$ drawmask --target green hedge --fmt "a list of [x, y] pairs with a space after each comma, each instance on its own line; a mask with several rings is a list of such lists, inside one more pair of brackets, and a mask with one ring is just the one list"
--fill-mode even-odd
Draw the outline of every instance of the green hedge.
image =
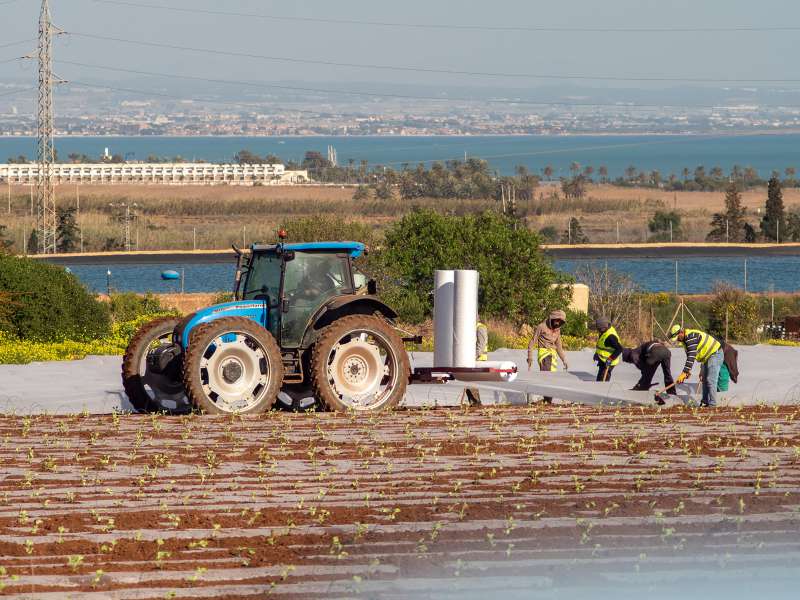
[[66, 340], [84, 341], [101, 338], [109, 333], [110, 327], [109, 307], [87, 291], [75, 276], [56, 266], [37, 260], [0, 255], [0, 292], [5, 292], [10, 300], [1, 327], [9, 335], [15, 338], [47, 342]]

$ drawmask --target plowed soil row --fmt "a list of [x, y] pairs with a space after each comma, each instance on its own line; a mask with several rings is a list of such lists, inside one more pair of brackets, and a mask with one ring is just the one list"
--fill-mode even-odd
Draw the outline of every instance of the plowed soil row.
[[0, 417], [0, 593], [35, 598], [72, 596], [125, 598], [282, 596], [291, 598], [374, 597], [483, 597], [493, 592], [516, 593], [616, 589], [621, 585], [651, 589], [697, 578], [792, 580], [800, 565], [800, 407], [758, 407], [712, 410], [537, 406], [463, 411], [404, 411], [383, 415], [271, 414], [258, 418], [132, 416]]

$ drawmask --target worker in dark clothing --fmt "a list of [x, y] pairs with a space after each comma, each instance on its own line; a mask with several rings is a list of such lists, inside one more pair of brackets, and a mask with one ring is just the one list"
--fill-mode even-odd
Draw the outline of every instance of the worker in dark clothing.
[[667, 346], [660, 342], [654, 340], [643, 344], [636, 348], [627, 348], [623, 351], [622, 358], [623, 362], [633, 364], [641, 371], [641, 378], [633, 389], [635, 391], [649, 391], [653, 385], [653, 378], [660, 365], [662, 370], [666, 391], [672, 395], [677, 395], [674, 386], [674, 380], [671, 373], [671, 351]]
[[620, 362], [623, 351], [619, 335], [615, 329], [611, 324], [610, 320], [605, 317], [601, 317], [596, 320], [595, 326], [599, 334], [594, 359], [598, 366], [597, 381], [609, 381], [614, 369]]

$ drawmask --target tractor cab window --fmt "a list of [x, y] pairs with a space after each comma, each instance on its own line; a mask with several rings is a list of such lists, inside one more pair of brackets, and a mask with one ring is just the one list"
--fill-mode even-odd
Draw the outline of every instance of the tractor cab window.
[[300, 344], [308, 322], [315, 311], [331, 298], [352, 291], [349, 270], [349, 261], [346, 256], [324, 253], [297, 252], [294, 260], [287, 262], [284, 280], [284, 298], [286, 302], [286, 309], [282, 318], [282, 345], [291, 347]]
[[341, 290], [350, 287], [347, 271], [347, 259], [335, 255], [325, 254], [317, 254], [298, 252], [294, 260], [287, 263], [284, 285], [284, 297], [303, 299], [316, 303], [333, 295], [339, 294]]
[[252, 300], [259, 296], [267, 295], [274, 303], [279, 297], [280, 293], [281, 271], [281, 261], [275, 253], [257, 253], [252, 256], [246, 278], [244, 293], [244, 300]]

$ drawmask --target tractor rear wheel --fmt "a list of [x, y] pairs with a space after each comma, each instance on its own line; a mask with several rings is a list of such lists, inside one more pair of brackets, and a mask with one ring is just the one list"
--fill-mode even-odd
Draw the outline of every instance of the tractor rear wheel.
[[189, 398], [196, 408], [211, 414], [256, 414], [266, 412], [273, 407], [283, 381], [284, 369], [280, 350], [271, 333], [252, 320], [240, 317], [229, 317], [201, 325], [192, 331], [189, 347], [186, 351], [183, 364], [183, 382]]
[[125, 391], [136, 412], [162, 412], [170, 414], [190, 413], [191, 406], [185, 392], [179, 368], [175, 366], [173, 374], [172, 369], [163, 374], [153, 372], [148, 363], [148, 355], [162, 347], [171, 344], [173, 331], [179, 322], [179, 318], [165, 317], [153, 321], [143, 326], [133, 337], [126, 350], [122, 365], [122, 378]]
[[328, 409], [334, 411], [381, 411], [393, 408], [404, 398], [410, 373], [409, 359], [402, 340], [391, 325], [377, 316], [354, 315], [340, 319], [324, 329], [313, 348], [311, 362], [311, 380], [316, 398]]

